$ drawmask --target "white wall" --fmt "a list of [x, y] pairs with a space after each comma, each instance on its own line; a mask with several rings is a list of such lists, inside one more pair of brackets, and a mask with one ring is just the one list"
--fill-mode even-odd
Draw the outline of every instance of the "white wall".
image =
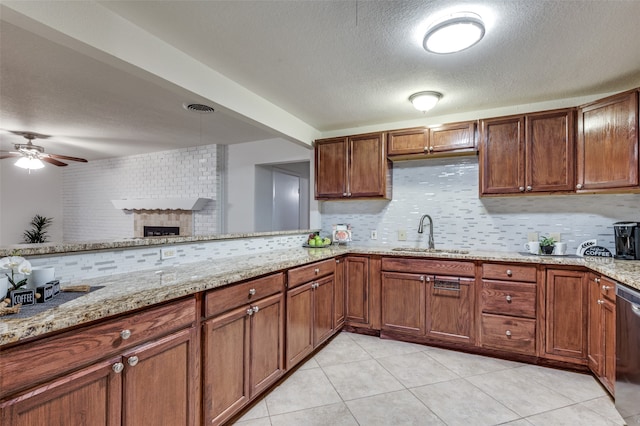
[[15, 160], [9, 159], [0, 160], [0, 246], [23, 243], [23, 231], [31, 229], [30, 221], [37, 214], [54, 219], [52, 225], [47, 229], [49, 236], [48, 242], [63, 242], [62, 176], [62, 168], [47, 164], [43, 169], [35, 170], [30, 173], [26, 170], [14, 166]]
[[[313, 161], [313, 150], [292, 143], [280, 138], [268, 140], [240, 144], [228, 145], [228, 160], [227, 164], [228, 170], [226, 186], [226, 207], [225, 211], [226, 233], [253, 232], [254, 228], [255, 182], [255, 165], [301, 161]], [[311, 199], [311, 229], [320, 225], [319, 216], [314, 214], [317, 210], [317, 202]]]
[[64, 197], [64, 234], [66, 242], [134, 237], [133, 213], [115, 209], [110, 200], [115, 199], [152, 198], [184, 198], [199, 197], [213, 199], [202, 210], [194, 211], [194, 235], [211, 235], [219, 232], [218, 219], [220, 180], [218, 164], [219, 151], [225, 149], [216, 144], [140, 155], [94, 161], [87, 164], [70, 165], [63, 174]]

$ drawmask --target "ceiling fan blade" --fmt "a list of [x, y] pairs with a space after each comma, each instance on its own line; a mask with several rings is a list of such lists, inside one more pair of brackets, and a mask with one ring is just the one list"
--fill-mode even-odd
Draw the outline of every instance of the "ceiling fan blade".
[[45, 156], [46, 157], [47, 157], [64, 160], [82, 162], [88, 162], [87, 160], [82, 158], [53, 154], [44, 154], [41, 156], [43, 160]]
[[4, 151], [0, 151], [0, 159], [10, 158], [14, 157], [18, 157], [22, 156], [22, 154], [15, 152]]
[[45, 162], [58, 166], [67, 166], [67, 164], [52, 158], [51, 158], [43, 156], [39, 158]]

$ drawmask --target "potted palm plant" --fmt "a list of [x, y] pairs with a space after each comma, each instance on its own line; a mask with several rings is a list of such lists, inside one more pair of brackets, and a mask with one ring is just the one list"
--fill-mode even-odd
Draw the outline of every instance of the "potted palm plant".
[[553, 253], [554, 245], [556, 241], [553, 237], [546, 237], [544, 236], [540, 238], [540, 248], [543, 254], [549, 255]]

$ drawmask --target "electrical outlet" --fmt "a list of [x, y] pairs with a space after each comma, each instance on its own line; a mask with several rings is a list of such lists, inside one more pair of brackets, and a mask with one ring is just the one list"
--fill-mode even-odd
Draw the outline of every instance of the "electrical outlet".
[[530, 242], [535, 242], [539, 241], [539, 236], [538, 232], [530, 232], [529, 234], [528, 232], [528, 237], [527, 241]]
[[556, 242], [560, 242], [561, 240], [561, 234], [559, 233], [551, 233], [548, 235], [556, 241]]
[[406, 241], [407, 239], [407, 235], [406, 230], [398, 230], [398, 241]]
[[161, 248], [160, 251], [160, 259], [163, 260], [168, 259], [175, 258], [177, 254], [175, 248], [171, 247], [166, 247], [168, 248]]
[[375, 230], [371, 230], [370, 233], [370, 239], [373, 240], [377, 240], [377, 231]]

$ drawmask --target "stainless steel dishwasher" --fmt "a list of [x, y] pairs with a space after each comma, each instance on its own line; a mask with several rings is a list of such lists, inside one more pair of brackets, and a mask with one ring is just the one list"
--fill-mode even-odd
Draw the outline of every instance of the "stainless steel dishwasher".
[[616, 409], [625, 418], [640, 415], [640, 291], [617, 283], [616, 290], [616, 367], [615, 400]]

